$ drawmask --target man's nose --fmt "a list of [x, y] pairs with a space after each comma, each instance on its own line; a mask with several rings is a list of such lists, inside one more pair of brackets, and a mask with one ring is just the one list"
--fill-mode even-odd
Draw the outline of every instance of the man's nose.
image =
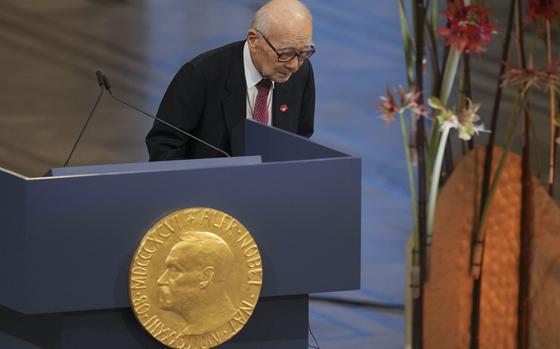
[[167, 270], [158, 278], [157, 283], [157, 284], [161, 286], [163, 285], [167, 285], [168, 283]]
[[296, 56], [291, 60], [287, 62], [286, 63], [286, 67], [291, 73], [295, 73], [299, 68], [301, 64], [299, 58]]

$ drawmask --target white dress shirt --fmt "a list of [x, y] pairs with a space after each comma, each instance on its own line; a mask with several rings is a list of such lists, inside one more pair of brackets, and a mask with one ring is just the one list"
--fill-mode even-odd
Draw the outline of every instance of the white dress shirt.
[[[263, 78], [254, 65], [251, 58], [249, 50], [248, 44], [249, 43], [245, 42], [243, 52], [244, 72], [247, 85], [246, 110], [247, 119], [253, 119], [252, 113], [254, 108], [255, 103], [258, 92], [256, 86]], [[268, 116], [268, 125], [271, 126], [272, 124], [272, 101], [274, 86], [274, 82], [272, 82], [267, 101], [269, 118]]]

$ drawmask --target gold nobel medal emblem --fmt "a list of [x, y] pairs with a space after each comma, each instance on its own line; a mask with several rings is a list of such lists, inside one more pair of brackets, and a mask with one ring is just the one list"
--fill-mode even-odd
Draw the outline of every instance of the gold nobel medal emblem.
[[132, 309], [138, 321], [153, 337], [168, 347], [187, 349], [205, 349], [217, 346], [228, 340], [243, 328], [252, 314], [259, 298], [263, 278], [262, 263], [257, 244], [243, 225], [227, 214], [210, 208], [191, 208], [172, 213], [155, 224], [146, 234], [140, 243], [133, 257], [130, 270], [129, 290]]

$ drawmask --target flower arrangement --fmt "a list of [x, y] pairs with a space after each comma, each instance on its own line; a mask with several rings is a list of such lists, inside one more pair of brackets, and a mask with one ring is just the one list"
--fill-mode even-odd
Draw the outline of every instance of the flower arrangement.
[[[529, 102], [532, 91], [548, 93], [550, 118], [548, 175], [547, 179], [549, 195], [553, 197], [559, 136], [558, 95], [560, 91], [560, 59], [554, 59], [552, 40], [553, 32], [560, 22], [560, 0], [511, 0], [507, 22], [503, 25], [491, 19], [492, 13], [483, 1], [448, 0], [444, 9], [439, 8], [440, 2], [432, 0], [411, 0], [408, 8], [404, 0], [397, 0], [406, 66], [407, 87], [388, 88], [377, 107], [382, 111], [381, 119], [391, 123], [398, 116], [400, 123], [412, 203], [413, 228], [410, 285], [413, 298], [413, 348], [422, 348], [422, 288], [429, 271], [429, 255], [436, 203], [441, 179], [449, 176], [453, 170], [449, 136], [456, 132], [465, 152], [474, 148], [474, 137], [481, 133], [490, 133], [486, 154], [480, 200], [480, 211], [473, 227], [473, 239], [471, 249], [471, 272], [474, 284], [474, 298], [480, 291], [480, 277], [483, 261], [485, 222], [502, 170], [516, 134], [519, 122], [523, 119], [523, 173], [530, 176], [531, 111]], [[496, 91], [489, 130], [482, 124], [479, 112], [481, 104], [472, 100], [470, 77], [470, 56], [484, 54], [493, 37], [498, 31], [504, 36], [500, 72], [496, 79]], [[494, 176], [491, 171], [491, 167], [502, 94], [504, 88], [513, 88], [516, 92], [514, 106], [508, 118], [507, 129], [501, 145], [503, 149]], [[524, 31], [536, 28], [542, 33], [547, 55], [540, 69], [535, 68], [533, 55], [525, 51]], [[477, 348], [477, 318], [480, 305], [473, 302], [471, 348]], [[526, 314], [520, 311], [520, 323], [519, 348], [527, 348]], [[531, 205], [531, 197], [524, 183], [523, 194], [523, 206]], [[520, 289], [520, 304], [528, 302], [528, 289]], [[516, 47], [516, 63], [509, 60], [512, 40]], [[429, 89], [424, 86], [425, 74], [430, 74], [431, 85]], [[526, 225], [521, 233], [530, 236], [530, 227]], [[520, 268], [520, 274], [529, 272]], [[524, 222], [530, 221], [530, 217], [525, 217]]]

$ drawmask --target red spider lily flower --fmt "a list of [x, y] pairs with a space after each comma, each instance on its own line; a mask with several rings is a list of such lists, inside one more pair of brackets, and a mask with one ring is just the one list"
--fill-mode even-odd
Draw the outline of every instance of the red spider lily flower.
[[539, 19], [543, 19], [549, 21], [560, 20], [560, 0], [529, 0], [527, 22], [535, 21]]
[[377, 107], [383, 111], [381, 118], [388, 123], [392, 122], [396, 113], [400, 112], [400, 108], [396, 104], [391, 90], [388, 87], [386, 96], [381, 96], [382, 103], [378, 104]]
[[489, 10], [486, 7], [476, 4], [465, 6], [464, 0], [449, 0], [447, 11], [442, 14], [448, 19], [448, 26], [437, 30], [437, 34], [443, 37], [447, 46], [453, 45], [461, 53], [465, 51], [470, 52], [475, 51], [479, 54], [487, 49], [482, 46], [489, 43], [496, 24], [489, 22], [488, 15]]
[[405, 93], [403, 88], [399, 85], [398, 90], [402, 109], [408, 109], [417, 114], [421, 116], [425, 116], [427, 114], [423, 105], [418, 103], [419, 98], [421, 93], [417, 92], [411, 92]]
[[398, 86], [398, 92], [400, 100], [400, 104], [397, 104], [390, 88], [387, 88], [386, 96], [381, 96], [380, 98], [382, 102], [376, 106], [384, 113], [380, 117], [388, 123], [393, 121], [396, 113], [402, 113], [407, 109], [419, 115], [424, 116], [426, 113], [423, 105], [419, 104], [417, 101], [420, 95], [420, 92], [411, 92], [405, 93], [403, 86]]

